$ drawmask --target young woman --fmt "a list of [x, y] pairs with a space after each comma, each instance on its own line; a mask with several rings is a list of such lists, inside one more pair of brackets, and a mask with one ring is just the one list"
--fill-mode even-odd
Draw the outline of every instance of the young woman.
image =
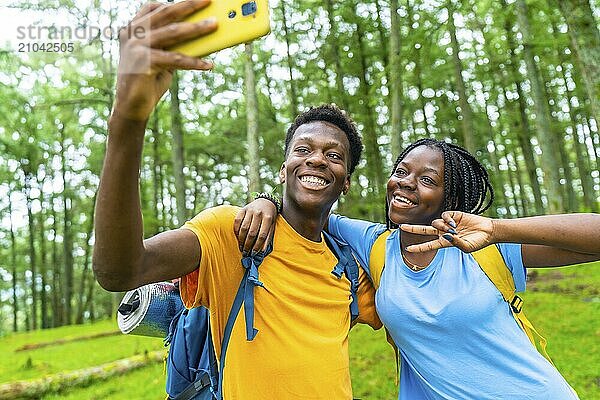
[[[385, 266], [376, 297], [377, 310], [398, 348], [401, 356], [400, 390], [399, 399], [577, 399], [577, 395], [552, 364], [537, 351], [511, 314], [509, 306], [469, 253], [493, 244], [497, 246], [513, 277], [517, 291], [525, 291], [526, 268], [571, 265], [600, 259], [600, 214], [553, 215], [504, 220], [478, 216], [492, 204], [493, 193], [486, 171], [480, 163], [464, 149], [446, 142], [425, 139], [413, 143], [398, 157], [387, 185], [386, 225], [350, 219], [335, 215], [330, 216], [327, 229], [329, 233], [350, 244], [360, 262], [370, 274], [369, 258], [375, 240], [386, 230], [393, 229], [386, 242]], [[246, 236], [248, 231], [268, 230], [269, 226], [261, 226], [263, 214], [273, 215], [275, 208], [259, 198], [238, 215], [236, 228], [245, 249], [260, 249], [264, 242]]]

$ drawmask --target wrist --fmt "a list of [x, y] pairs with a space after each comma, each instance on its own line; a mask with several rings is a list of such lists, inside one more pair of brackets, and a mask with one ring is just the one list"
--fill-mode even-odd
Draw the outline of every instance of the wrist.
[[507, 224], [510, 221], [503, 219], [497, 219], [491, 218], [492, 227], [491, 242], [494, 243], [505, 243], [510, 242], [508, 233], [508, 229]]
[[253, 193], [253, 200], [256, 200], [260, 198], [270, 201], [275, 207], [278, 214], [280, 214], [282, 210], [282, 204], [280, 199], [278, 195], [264, 192], [260, 193]]
[[109, 122], [116, 121], [121, 121], [125, 122], [129, 124], [141, 124], [146, 125], [149, 118], [149, 116], [144, 116], [134, 115], [121, 111], [118, 105], [118, 101], [116, 101], [111, 112]]
[[115, 110], [114, 109], [109, 117], [108, 123], [109, 133], [113, 134], [126, 134], [127, 136], [131, 136], [137, 134], [144, 136], [145, 131], [147, 123], [147, 119], [141, 120], [137, 119], [133, 119]]

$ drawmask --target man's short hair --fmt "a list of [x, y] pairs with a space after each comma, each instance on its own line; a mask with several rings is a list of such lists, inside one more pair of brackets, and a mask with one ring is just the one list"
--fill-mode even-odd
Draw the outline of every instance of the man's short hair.
[[313, 107], [297, 116], [287, 132], [285, 142], [285, 154], [287, 158], [289, 149], [289, 145], [295, 132], [299, 126], [312, 122], [322, 121], [333, 124], [345, 133], [348, 139], [350, 146], [350, 161], [348, 171], [349, 175], [353, 173], [360, 159], [363, 147], [361, 138], [358, 133], [356, 125], [352, 119], [342, 110], [334, 104], [325, 104], [317, 107]]

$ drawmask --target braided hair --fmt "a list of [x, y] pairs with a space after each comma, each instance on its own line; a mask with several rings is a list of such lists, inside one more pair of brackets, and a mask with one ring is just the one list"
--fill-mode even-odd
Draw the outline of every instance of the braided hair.
[[[396, 160], [392, 170], [392, 175], [399, 164], [410, 151], [419, 146], [426, 146], [440, 151], [443, 155], [444, 167], [444, 194], [443, 211], [453, 210], [477, 214], [481, 214], [491, 206], [494, 198], [494, 192], [487, 172], [481, 163], [465, 149], [457, 145], [443, 141], [428, 138], [416, 141], [407, 147]], [[386, 200], [385, 208], [386, 216], [387, 229], [398, 228], [389, 218], [389, 207]]]

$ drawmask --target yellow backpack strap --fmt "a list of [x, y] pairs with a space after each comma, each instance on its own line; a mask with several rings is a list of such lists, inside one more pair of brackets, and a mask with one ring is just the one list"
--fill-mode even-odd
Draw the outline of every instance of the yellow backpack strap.
[[377, 290], [380, 284], [381, 278], [385, 264], [385, 259], [386, 241], [392, 231], [386, 230], [378, 237], [374, 243], [370, 253], [369, 268], [374, 287]]
[[[374, 287], [377, 290], [380, 285], [382, 273], [385, 266], [385, 261], [386, 241], [391, 233], [391, 230], [386, 230], [375, 241], [371, 250], [369, 264], [369, 268]], [[395, 352], [396, 370], [395, 381], [396, 387], [399, 383], [399, 351], [387, 328], [385, 328], [387, 342], [391, 345]]]
[[479, 250], [471, 253], [474, 258], [482, 270], [502, 294], [503, 298], [509, 305], [513, 316], [519, 325], [524, 331], [532, 343], [548, 361], [553, 364], [546, 350], [547, 341], [544, 337], [540, 335], [527, 318], [522, 310], [523, 300], [517, 295], [513, 277], [511, 272], [504, 260], [497, 246], [491, 245]]

